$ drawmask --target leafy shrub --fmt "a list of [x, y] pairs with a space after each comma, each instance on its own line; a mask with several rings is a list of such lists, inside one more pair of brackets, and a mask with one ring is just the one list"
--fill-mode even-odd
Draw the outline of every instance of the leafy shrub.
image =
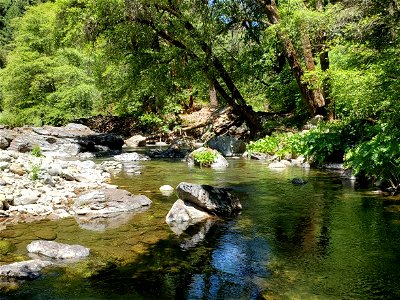
[[278, 148], [279, 142], [277, 138], [273, 136], [268, 136], [266, 137], [249, 143], [247, 147], [247, 151], [251, 152], [256, 153], [274, 154]]
[[42, 151], [39, 145], [37, 143], [33, 148], [31, 152], [32, 155], [36, 157], [43, 157]]
[[147, 113], [145, 114], [140, 116], [139, 119], [139, 126], [145, 131], [149, 131], [156, 130], [163, 125], [163, 121], [159, 116], [154, 113]]
[[331, 162], [332, 161], [339, 162], [343, 160], [343, 156], [344, 154], [341, 143], [341, 127], [334, 124], [322, 124], [316, 128], [305, 133], [303, 137], [303, 141], [304, 145], [302, 151], [306, 158], [317, 163], [321, 163], [325, 161], [329, 158]]
[[393, 129], [382, 128], [383, 130], [372, 138], [371, 140], [361, 143], [346, 153], [346, 166], [352, 168], [356, 175], [358, 174], [362, 174], [371, 179], [376, 180], [381, 180], [388, 183], [391, 186], [395, 188], [400, 184], [400, 129]]
[[302, 150], [302, 135], [299, 133], [290, 133], [275, 133], [262, 139], [258, 140], [254, 142], [250, 142], [247, 147], [247, 151], [255, 153], [263, 153], [271, 155], [275, 155], [281, 158], [291, 158], [301, 154]]
[[196, 162], [202, 166], [208, 166], [212, 164], [216, 160], [217, 156], [216, 150], [215, 152], [214, 150], [207, 148], [204, 149], [204, 150], [196, 152], [193, 153], [193, 157], [195, 161]]
[[361, 142], [370, 140], [373, 135], [372, 127], [366, 121], [358, 120], [351, 120], [343, 122], [320, 123], [317, 127], [310, 130], [296, 133], [275, 133], [262, 139], [250, 143], [246, 149], [250, 152], [255, 152], [278, 156], [280, 158], [291, 158], [303, 155], [310, 161], [317, 163], [322, 163], [327, 161], [332, 162], [343, 162], [344, 154]]
[[33, 180], [37, 180], [39, 179], [40, 165], [41, 164], [35, 164], [33, 165], [32, 165], [30, 173], [32, 181]]

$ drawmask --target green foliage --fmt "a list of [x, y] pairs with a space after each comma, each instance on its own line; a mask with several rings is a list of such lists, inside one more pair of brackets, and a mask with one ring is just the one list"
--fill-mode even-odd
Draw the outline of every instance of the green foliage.
[[373, 135], [374, 130], [371, 125], [367, 122], [357, 120], [349, 121], [345, 122], [321, 123], [311, 130], [295, 133], [273, 133], [272, 135], [254, 142], [250, 142], [247, 148], [249, 152], [263, 153], [271, 155], [275, 155], [281, 158], [293, 158], [301, 155], [305, 156], [308, 160], [315, 163], [332, 162], [343, 162], [344, 154], [359, 143], [370, 139]]
[[209, 166], [213, 163], [214, 163], [217, 158], [217, 154], [215, 150], [208, 148], [203, 148], [205, 149], [201, 151], [197, 151], [193, 153], [193, 159], [194, 159], [196, 163], [200, 164], [200, 166]]
[[250, 142], [247, 147], [247, 151], [255, 153], [262, 153], [270, 155], [274, 155], [280, 158], [285, 158], [289, 159], [300, 155], [303, 147], [302, 142], [302, 135], [298, 133], [294, 134], [294, 133], [289, 132], [287, 133], [273, 133], [272, 135], [256, 141], [254, 142]]
[[147, 113], [145, 114], [140, 116], [139, 118], [140, 126], [144, 129], [148, 128], [146, 129], [150, 132], [156, 130], [163, 124], [163, 120], [160, 117], [153, 113]]
[[263, 153], [273, 155], [277, 150], [279, 146], [279, 141], [276, 137], [272, 136], [268, 136], [264, 138], [256, 141], [250, 142], [248, 146], [247, 147], [247, 151], [255, 153]]
[[368, 177], [374, 180], [381, 180], [388, 183], [395, 188], [400, 184], [400, 131], [398, 127], [392, 128], [386, 124], [381, 124], [379, 127], [379, 132], [370, 140], [361, 143], [349, 151], [346, 155], [346, 165], [352, 168], [356, 174], [360, 174]]
[[342, 129], [339, 124], [324, 124], [319, 126], [315, 129], [309, 131], [303, 136], [304, 148], [304, 155], [312, 161], [316, 162], [321, 163], [325, 161], [329, 158], [331, 158], [331, 161], [339, 162], [343, 161], [343, 149], [341, 141], [341, 137]]
[[42, 151], [39, 145], [37, 143], [33, 148], [31, 152], [32, 155], [36, 157], [43, 157]]
[[30, 173], [31, 179], [35, 181], [39, 179], [40, 167], [42, 166], [39, 164], [35, 164], [31, 166], [31, 170]]
[[87, 70], [89, 59], [82, 50], [67, 47], [59, 48], [56, 37], [57, 25], [56, 19], [59, 7], [54, 3], [47, 3], [29, 8], [22, 18], [15, 19], [15, 49], [9, 54], [6, 68], [1, 71], [0, 75], [3, 94], [3, 108], [6, 112], [1, 116], [6, 123], [18, 125], [25, 124], [52, 124], [59, 125], [80, 117], [88, 116], [91, 112], [93, 103], [101, 96]]

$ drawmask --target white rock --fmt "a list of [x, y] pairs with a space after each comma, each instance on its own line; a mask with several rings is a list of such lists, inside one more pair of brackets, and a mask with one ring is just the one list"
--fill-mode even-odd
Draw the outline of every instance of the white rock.
[[20, 205], [35, 204], [39, 199], [41, 195], [41, 193], [36, 190], [28, 189], [22, 189], [20, 192], [20, 196], [14, 199], [14, 205]]
[[49, 261], [40, 260], [39, 258], [35, 260], [31, 260], [13, 263], [11, 264], [0, 266], [0, 275], [2, 276], [23, 279], [33, 279], [39, 277], [41, 274], [41, 270], [46, 267], [53, 265], [53, 263]]
[[131, 147], [141, 147], [146, 145], [146, 137], [139, 135], [135, 135], [130, 138], [126, 140], [125, 141], [126, 146]]
[[128, 152], [130, 153], [125, 153], [118, 155], [114, 156], [114, 159], [117, 161], [134, 161], [149, 160], [149, 157], [148, 157], [144, 155], [139, 154], [135, 152]]
[[211, 217], [208, 213], [188, 202], [178, 199], [173, 205], [168, 213], [166, 217], [166, 223], [170, 226], [171, 230], [178, 235], [179, 235], [191, 225], [195, 224], [201, 221]]
[[164, 185], [160, 187], [159, 190], [162, 191], [173, 191], [174, 189], [172, 186], [168, 185]]
[[0, 170], [10, 169], [9, 168], [10, 165], [9, 162], [4, 161], [0, 161]]
[[71, 216], [70, 212], [69, 214], [65, 209], [57, 209], [55, 210], [54, 210], [52, 214], [60, 218], [66, 218]]
[[164, 185], [159, 188], [159, 189], [162, 195], [167, 196], [171, 196], [173, 194], [174, 190], [174, 188], [172, 186], [168, 185]]

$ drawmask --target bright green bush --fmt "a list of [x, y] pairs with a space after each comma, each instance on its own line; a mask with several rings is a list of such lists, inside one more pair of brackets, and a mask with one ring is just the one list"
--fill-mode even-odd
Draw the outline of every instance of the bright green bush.
[[397, 128], [389, 128], [384, 124], [379, 126], [382, 130], [370, 140], [361, 143], [346, 153], [346, 165], [354, 170], [355, 174], [363, 175], [373, 180], [381, 180], [386, 183], [395, 188], [400, 184], [400, 130]]
[[193, 155], [193, 159], [194, 159], [196, 163], [200, 164], [200, 166], [210, 166], [216, 160], [217, 156], [217, 155], [216, 151], [208, 148], [206, 148], [202, 151], [194, 152]]
[[43, 157], [42, 151], [39, 145], [37, 143], [33, 148], [31, 152], [32, 155], [36, 157]]
[[247, 151], [249, 152], [256, 153], [263, 153], [272, 155], [276, 152], [278, 148], [279, 142], [277, 138], [273, 136], [268, 136], [266, 137], [249, 143], [247, 147]]
[[343, 160], [344, 151], [343, 146], [341, 141], [342, 127], [338, 124], [321, 124], [320, 126], [307, 132], [303, 136], [303, 141], [304, 145], [302, 149], [302, 154], [309, 160], [314, 162], [321, 163], [325, 161], [330, 158], [332, 162], [333, 161], [337, 162]]
[[319, 124], [317, 127], [310, 130], [296, 133], [275, 133], [262, 139], [250, 143], [247, 148], [248, 152], [266, 153], [264, 154], [275, 155], [281, 158], [293, 158], [303, 154], [309, 161], [316, 163], [331, 162], [343, 162], [344, 154], [359, 143], [371, 139], [373, 132], [371, 125], [364, 121], [356, 120], [351, 121], [324, 123]]
[[40, 164], [35, 164], [31, 166], [31, 172], [30, 170], [31, 179], [35, 181], [39, 179], [40, 167], [41, 167]]
[[287, 133], [275, 133], [262, 139], [250, 143], [247, 147], [247, 152], [260, 153], [264, 153], [270, 155], [275, 155], [281, 158], [290, 158], [295, 157], [302, 154], [302, 147], [303, 149], [302, 140], [302, 133], [293, 133], [289, 132]]

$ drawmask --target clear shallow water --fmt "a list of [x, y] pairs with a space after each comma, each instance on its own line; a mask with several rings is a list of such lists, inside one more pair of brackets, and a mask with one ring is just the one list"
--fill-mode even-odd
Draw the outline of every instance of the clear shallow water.
[[[108, 227], [103, 231], [91, 231], [80, 227], [74, 219], [11, 226], [0, 232], [0, 238], [15, 244], [15, 251], [0, 256], [2, 262], [26, 259], [26, 244], [39, 237], [54, 236], [58, 242], [81, 244], [91, 248], [91, 257], [86, 261], [53, 269], [37, 280], [26, 282], [7, 292], [3, 290], [0, 295], [6, 299], [28, 298], [33, 299], [263, 299], [400, 299], [400, 215], [385, 208], [392, 203], [351, 188], [350, 183], [342, 180], [332, 173], [294, 168], [283, 170], [270, 170], [260, 161], [239, 160], [232, 159], [228, 170], [222, 171], [186, 167], [186, 163], [155, 160], [141, 163], [142, 174], [114, 178], [113, 182], [136, 194], [146, 194], [154, 203], [147, 212], [125, 217], [117, 226]], [[187, 233], [177, 238], [165, 223], [164, 218], [177, 196], [163, 197], [158, 189], [161, 185], [168, 184], [175, 186], [182, 181], [228, 187], [241, 199], [244, 209], [238, 217], [228, 220], [208, 223], [189, 229]], [[294, 176], [309, 180], [305, 186], [295, 186], [289, 182]]]

